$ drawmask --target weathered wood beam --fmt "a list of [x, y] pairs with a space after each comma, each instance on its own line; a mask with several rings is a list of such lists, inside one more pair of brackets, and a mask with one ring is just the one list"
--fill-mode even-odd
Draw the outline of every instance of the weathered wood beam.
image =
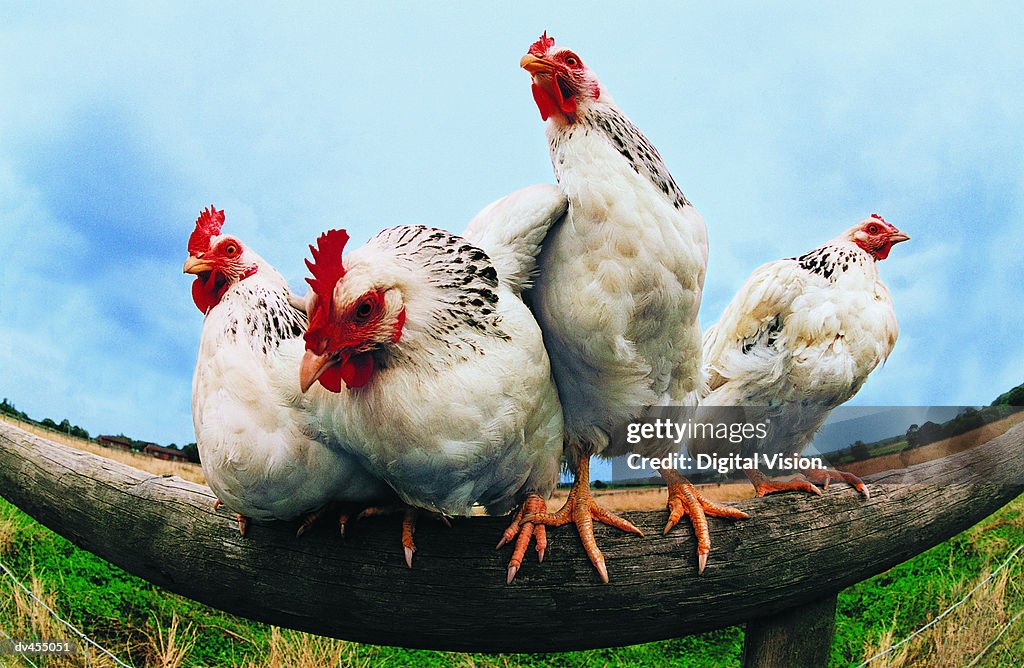
[[753, 517], [736, 523], [711, 519], [713, 551], [704, 575], [696, 574], [694, 539], [685, 526], [662, 537], [663, 512], [625, 513], [647, 534], [643, 540], [600, 527], [597, 538], [606, 556], [612, 583], [602, 585], [583, 554], [571, 527], [551, 532], [546, 562], [537, 565], [531, 551], [513, 585], [503, 583], [509, 551], [493, 549], [507, 520], [499, 518], [457, 519], [450, 529], [429, 521], [420, 523], [414, 569], [406, 569], [399, 543], [399, 520], [368, 520], [354, 526], [344, 541], [328, 526], [317, 527], [298, 540], [289, 525], [252, 526], [248, 538], [239, 537], [230, 512], [212, 510], [210, 489], [172, 477], [164, 478], [38, 437], [0, 423], [0, 495], [72, 542], [155, 584], [229, 612], [265, 622], [355, 641], [423, 648], [478, 651], [563, 651], [652, 641], [750, 621], [819, 600], [921, 552], [981, 520], [1024, 491], [1024, 425], [970, 451], [870, 479], [872, 498], [867, 501], [845, 486], [832, 486], [822, 498], [789, 493], [737, 503]]

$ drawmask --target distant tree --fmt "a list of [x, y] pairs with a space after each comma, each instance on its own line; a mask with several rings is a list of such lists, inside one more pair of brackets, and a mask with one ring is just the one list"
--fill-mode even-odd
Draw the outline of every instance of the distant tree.
[[27, 421], [30, 419], [27, 414], [19, 410], [5, 397], [0, 404], [0, 412], [7, 414], [19, 419]]
[[190, 462], [197, 463], [201, 463], [200, 456], [196, 443], [189, 443], [181, 447], [182, 452], [187, 456]]
[[870, 452], [868, 446], [861, 440], [857, 440], [852, 445], [850, 449], [851, 455], [853, 457], [853, 461], [860, 461], [870, 457]]
[[1002, 403], [1009, 406], [1020, 407], [1024, 406], [1024, 383], [1006, 393], [1004, 401]]
[[49, 418], [44, 418], [40, 423], [41, 425], [55, 430], [59, 429], [59, 425]]
[[592, 488], [597, 489], [604, 489], [608, 487], [608, 486], [604, 481], [600, 480], [596, 480], [591, 484]]
[[943, 428], [939, 425], [930, 421], [926, 421], [919, 429], [917, 433], [917, 439], [918, 445], [925, 445], [940, 440], [944, 437]]

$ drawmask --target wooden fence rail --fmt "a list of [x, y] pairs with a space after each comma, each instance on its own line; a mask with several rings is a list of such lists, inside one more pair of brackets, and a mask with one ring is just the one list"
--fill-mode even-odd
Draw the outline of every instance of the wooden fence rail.
[[399, 544], [397, 520], [368, 520], [354, 525], [344, 541], [328, 526], [317, 527], [296, 540], [293, 525], [253, 525], [247, 538], [239, 537], [229, 512], [212, 510], [210, 489], [173, 477], [162, 477], [63, 446], [0, 422], [0, 495], [76, 544], [159, 586], [234, 614], [264, 622], [353, 641], [421, 648], [491, 652], [556, 651], [624, 645], [681, 636], [714, 628], [747, 623], [747, 666], [772, 665], [821, 665], [827, 656], [836, 594], [845, 587], [887, 569], [969, 527], [1024, 492], [1024, 424], [970, 451], [870, 478], [870, 501], [844, 486], [833, 486], [821, 498], [791, 493], [737, 503], [752, 518], [732, 523], [711, 519], [713, 548], [706, 572], [697, 576], [693, 535], [684, 527], [662, 537], [663, 512], [624, 513], [648, 536], [644, 540], [600, 528], [598, 538], [607, 559], [611, 584], [600, 585], [570, 528], [552, 532], [546, 561], [538, 565], [531, 550], [513, 585], [504, 584], [508, 553], [493, 548], [507, 520], [500, 518], [456, 519], [450, 529], [428, 521], [420, 524], [415, 568], [406, 568]]

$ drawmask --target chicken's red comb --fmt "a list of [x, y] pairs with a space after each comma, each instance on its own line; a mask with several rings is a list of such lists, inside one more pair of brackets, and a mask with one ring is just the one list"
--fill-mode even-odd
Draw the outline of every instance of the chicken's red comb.
[[329, 304], [332, 300], [333, 291], [337, 283], [344, 275], [346, 271], [342, 261], [343, 250], [349, 238], [347, 231], [334, 229], [321, 234], [317, 241], [317, 246], [309, 245], [313, 258], [312, 263], [308, 258], [304, 261], [314, 277], [305, 279], [322, 304]]
[[225, 215], [223, 210], [218, 211], [212, 203], [208, 208], [203, 210], [197, 219], [195, 229], [189, 237], [187, 249], [191, 256], [209, 251], [211, 238], [220, 234], [222, 226], [225, 220]]
[[881, 215], [877, 213], [871, 213], [871, 218], [878, 220], [887, 225], [889, 225]]
[[539, 57], [543, 56], [555, 43], [554, 39], [547, 36], [546, 30], [537, 41], [531, 45], [528, 51], [529, 54]]

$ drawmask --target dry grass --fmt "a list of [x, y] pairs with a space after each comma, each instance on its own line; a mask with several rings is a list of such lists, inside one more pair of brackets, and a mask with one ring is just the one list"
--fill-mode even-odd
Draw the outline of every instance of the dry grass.
[[[898, 648], [886, 658], [877, 659], [872, 665], [893, 668], [950, 668], [966, 666], [981, 657], [975, 665], [992, 667], [1009, 665], [1021, 659], [1021, 648], [1024, 644], [1024, 618], [1019, 618], [1002, 636], [998, 637], [1019, 611], [1011, 608], [1008, 603], [1024, 598], [1024, 586], [1020, 580], [1024, 570], [1017, 560], [978, 590], [963, 604], [926, 631]], [[982, 582], [992, 572], [988, 570], [970, 580], [960, 582], [948, 598], [936, 602], [936, 614], [949, 607]], [[892, 628], [873, 643], [866, 644], [862, 661], [900, 641]]]
[[[388, 657], [377, 647], [321, 637], [299, 632], [272, 627], [268, 651], [259, 661], [237, 665], [233, 668], [375, 668], [382, 666], [399, 668], [408, 664], [395, 662], [393, 657]], [[507, 657], [499, 656], [476, 656], [464, 653], [453, 653], [445, 656], [446, 665], [452, 668], [514, 668], [520, 664]]]
[[[67, 639], [71, 637], [69, 631], [62, 625], [39, 603], [25, 593], [4, 575], [0, 575], [0, 619], [3, 623], [4, 631], [13, 638], [30, 640], [53, 639]], [[116, 668], [116, 663], [104, 655], [92, 650], [87, 658], [84, 654], [71, 655], [33, 656], [32, 661], [41, 668], [77, 668], [88, 665], [97, 668]], [[36, 575], [32, 574], [27, 585], [33, 595], [52, 609], [58, 609], [58, 602], [55, 594], [46, 590]], [[10, 661], [9, 666], [31, 666], [24, 658], [6, 656], [3, 660]]]
[[[592, 490], [595, 498], [606, 508], [614, 512], [640, 510], [664, 510], [666, 505], [667, 494], [664, 485], [655, 487], [621, 488], [616, 489]], [[733, 483], [698, 485], [699, 490], [711, 500], [719, 502], [729, 502], [754, 497], [753, 487], [747, 482]], [[558, 488], [548, 502], [549, 507], [557, 509], [563, 504], [570, 491], [566, 488]]]
[[155, 668], [179, 668], [191, 651], [195, 643], [195, 632], [191, 624], [187, 625], [182, 629], [179, 625], [179, 619], [176, 613], [172, 615], [171, 624], [165, 629], [154, 617], [155, 632], [146, 633], [150, 643], [146, 648], [147, 660], [146, 665]]
[[201, 467], [195, 464], [163, 460], [150, 456], [103, 446], [93, 441], [69, 436], [64, 433], [21, 421], [4, 414], [0, 414], [1, 419], [25, 431], [72, 448], [84, 451], [158, 475], [175, 475], [183, 479], [201, 484], [206, 484]]
[[271, 631], [269, 647], [265, 656], [258, 662], [249, 662], [242, 664], [237, 668], [309, 668], [318, 667], [331, 668], [345, 666], [371, 666], [369, 657], [362, 664], [356, 661], [357, 648], [353, 644], [338, 640], [315, 636], [274, 627]]

